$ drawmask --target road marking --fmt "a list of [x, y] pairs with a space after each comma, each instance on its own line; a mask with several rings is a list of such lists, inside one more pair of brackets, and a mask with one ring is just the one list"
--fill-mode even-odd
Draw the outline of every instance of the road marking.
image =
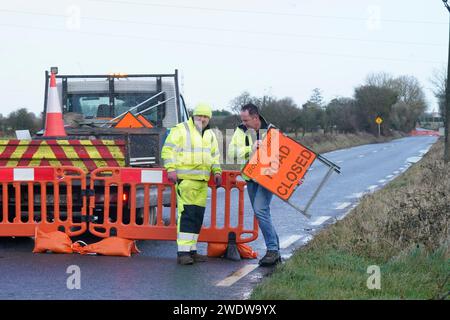
[[359, 155], [358, 158], [363, 158], [365, 156], [363, 155]]
[[249, 264], [240, 269], [235, 272], [230, 276], [217, 283], [216, 286], [224, 287], [228, 287], [230, 286], [241, 279], [254, 270], [260, 266], [257, 264]]
[[394, 171], [393, 174], [396, 175], [400, 173], [399, 171]]
[[287, 253], [289, 254], [282, 254], [281, 257], [284, 261], [285, 260], [289, 259], [292, 255], [292, 253]]
[[339, 160], [335, 162], [339, 164], [342, 163], [344, 162], [342, 160]]
[[291, 245], [303, 237], [299, 235], [293, 235], [283, 241], [282, 242], [280, 245], [281, 250], [282, 249], [285, 249], [289, 247]]
[[379, 186], [377, 185], [372, 185], [367, 188], [369, 190], [373, 190], [377, 188]]
[[371, 151], [374, 153], [375, 153], [379, 152], [376, 150]]
[[345, 197], [349, 199], [358, 198], [362, 197], [364, 194], [364, 192], [359, 192], [361, 193], [353, 193], [352, 195]]
[[382, 179], [377, 182], [381, 183], [385, 183], [387, 181], [384, 179]]
[[352, 204], [349, 202], [345, 202], [343, 203], [338, 203], [337, 207], [334, 209], [339, 210], [340, 210], [344, 209], [350, 205]]
[[310, 225], [311, 225], [315, 226], [320, 225], [327, 220], [331, 218], [331, 216], [319, 216], [316, 220], [310, 223]]
[[407, 158], [406, 161], [406, 162], [411, 163], [415, 163], [421, 160], [422, 157], [409, 157], [411, 158]]
[[388, 179], [390, 179], [394, 177], [393, 175], [389, 175], [385, 177]]

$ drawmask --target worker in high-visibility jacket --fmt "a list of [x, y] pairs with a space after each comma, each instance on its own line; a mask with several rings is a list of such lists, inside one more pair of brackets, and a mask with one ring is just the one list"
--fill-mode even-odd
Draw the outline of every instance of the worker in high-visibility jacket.
[[168, 178], [171, 182], [176, 183], [178, 215], [177, 236], [178, 251], [177, 256], [177, 263], [187, 265], [197, 262], [203, 262], [207, 260], [206, 256], [197, 253], [197, 241], [202, 226], [206, 204], [208, 187], [211, 171], [214, 175], [215, 185], [220, 186], [222, 182], [222, 171], [220, 165], [220, 153], [217, 139], [214, 133], [209, 127], [209, 122], [212, 116], [212, 109], [208, 104], [202, 103], [195, 107], [192, 117], [187, 121], [179, 124], [171, 129], [162, 149], [162, 157], [164, 165], [168, 172]]
[[[273, 125], [267, 122], [260, 114], [259, 108], [255, 105], [250, 103], [241, 107], [240, 117], [242, 122], [235, 130], [228, 148], [228, 157], [232, 160], [237, 159], [243, 166], [249, 160], [251, 155], [261, 144], [266, 133]], [[272, 222], [270, 207], [273, 194], [265, 188], [245, 175], [241, 174], [247, 183], [247, 190], [252, 207], [265, 241], [266, 247], [266, 255], [258, 261], [261, 266], [272, 266], [281, 262], [279, 238], [275, 228]], [[256, 137], [251, 137], [253, 133]]]

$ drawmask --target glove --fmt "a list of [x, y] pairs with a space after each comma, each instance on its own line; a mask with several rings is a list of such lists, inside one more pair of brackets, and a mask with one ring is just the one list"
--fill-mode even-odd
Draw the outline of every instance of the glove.
[[222, 174], [218, 173], [216, 175], [215, 173], [214, 179], [216, 187], [220, 187], [222, 184]]
[[172, 172], [168, 172], [168, 180], [173, 183], [175, 184], [177, 181], [177, 175], [176, 171], [170, 171]]

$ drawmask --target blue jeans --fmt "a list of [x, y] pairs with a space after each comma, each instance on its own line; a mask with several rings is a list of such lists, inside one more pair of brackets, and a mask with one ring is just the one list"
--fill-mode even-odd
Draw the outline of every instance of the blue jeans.
[[279, 251], [279, 239], [275, 229], [272, 222], [270, 211], [270, 204], [273, 194], [269, 191], [260, 185], [253, 181], [247, 181], [247, 188], [251, 204], [257, 219], [260, 228], [264, 238], [267, 250], [272, 250]]

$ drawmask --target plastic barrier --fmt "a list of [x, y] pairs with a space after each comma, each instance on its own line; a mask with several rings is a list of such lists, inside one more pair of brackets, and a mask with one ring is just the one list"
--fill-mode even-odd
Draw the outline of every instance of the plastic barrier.
[[86, 174], [78, 167], [0, 167], [0, 236], [34, 236], [36, 227], [46, 232], [57, 231], [62, 231], [71, 236], [76, 236], [84, 233], [87, 229], [86, 221], [87, 201], [85, 194], [86, 186]]
[[439, 131], [429, 130], [412, 130], [410, 134], [412, 136], [440, 136]]
[[[153, 169], [109, 167], [111, 168], [98, 168], [91, 173], [90, 190], [104, 190], [104, 195], [90, 194], [89, 209], [90, 220], [89, 229], [92, 234], [101, 237], [117, 236], [128, 239], [143, 240], [149, 239], [156, 240], [176, 240], [177, 221], [176, 216], [176, 195], [175, 186], [168, 181], [166, 171], [161, 169]], [[228, 243], [230, 235], [235, 234], [237, 243], [251, 242], [258, 237], [258, 225], [254, 216], [251, 230], [244, 227], [244, 191], [245, 181], [238, 181], [239, 171], [225, 171], [222, 175], [222, 186], [225, 190], [224, 204], [218, 203], [217, 190], [211, 179], [209, 183], [211, 190], [211, 200], [209, 209], [205, 213], [205, 220], [210, 220], [210, 225], [202, 227], [198, 241], [203, 242]], [[231, 200], [232, 189], [238, 190], [238, 205], [237, 216], [232, 219]], [[168, 217], [164, 217], [163, 197], [170, 197], [170, 205]], [[143, 205], [141, 209], [136, 207], [137, 199], [143, 198]], [[223, 218], [223, 226], [218, 226], [217, 218]], [[237, 224], [233, 226], [231, 221], [237, 218]], [[104, 199], [100, 204], [98, 199]], [[224, 209], [218, 211], [218, 206]]]

